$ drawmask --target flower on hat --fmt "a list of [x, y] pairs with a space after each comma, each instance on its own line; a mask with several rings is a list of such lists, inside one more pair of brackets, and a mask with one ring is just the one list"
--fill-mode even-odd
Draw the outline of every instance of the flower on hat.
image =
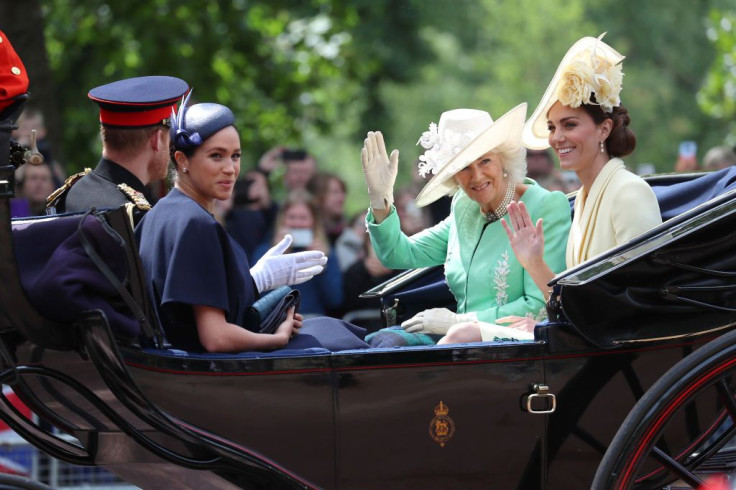
[[[588, 57], [580, 57], [571, 62], [563, 71], [557, 94], [557, 98], [562, 104], [576, 109], [583, 103], [600, 105], [605, 112], [611, 112], [613, 108], [620, 105], [620, 92], [622, 88], [622, 82], [623, 74], [620, 63], [612, 65], [604, 58], [599, 55], [594, 47]], [[595, 102], [591, 101], [591, 95], [595, 95]], [[598, 38], [599, 42], [605, 33]]]
[[428, 173], [435, 174], [450, 160], [464, 148], [472, 139], [472, 134], [465, 132], [457, 132], [447, 129], [444, 130], [441, 135], [438, 132], [438, 128], [436, 123], [430, 123], [429, 130], [423, 133], [417, 144], [422, 146], [426, 150], [424, 154], [419, 157], [418, 172], [424, 178]]
[[425, 150], [430, 149], [437, 143], [438, 135], [438, 127], [436, 123], [432, 122], [429, 126], [429, 130], [424, 132], [418, 141], [416, 145], [421, 145]]
[[621, 65], [617, 64], [608, 68], [603, 75], [598, 76], [599, 83], [598, 88], [595, 92], [597, 101], [606, 112], [611, 112], [613, 108], [620, 105], [620, 99], [619, 95], [622, 87], [623, 74], [621, 70]]
[[577, 108], [583, 103], [590, 103], [590, 94], [595, 91], [594, 81], [596, 80], [595, 73], [590, 65], [580, 60], [577, 60], [572, 63], [568, 67], [563, 74], [558, 94], [558, 98], [561, 103], [572, 108]]

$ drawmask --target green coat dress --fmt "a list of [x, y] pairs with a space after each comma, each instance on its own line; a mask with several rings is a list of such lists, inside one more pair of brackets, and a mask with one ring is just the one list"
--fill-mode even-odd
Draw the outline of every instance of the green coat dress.
[[[406, 269], [444, 264], [447, 283], [456, 300], [458, 313], [476, 312], [478, 320], [493, 323], [498, 318], [510, 315], [527, 316], [542, 320], [546, 315], [544, 296], [532, 279], [515, 258], [507, 236], [499, 221], [489, 224], [481, 214], [479, 205], [461, 190], [453, 197], [450, 215], [437, 225], [409, 237], [401, 232], [399, 219], [394, 208], [383, 222], [377, 225], [370, 211], [366, 219], [371, 240], [378, 257], [387, 268]], [[565, 255], [568, 235], [571, 223], [571, 210], [567, 199], [560, 191], [550, 192], [526, 178], [527, 189], [521, 199], [529, 210], [534, 224], [538, 218], [543, 218], [545, 246], [544, 260], [555, 273], [565, 270]]]

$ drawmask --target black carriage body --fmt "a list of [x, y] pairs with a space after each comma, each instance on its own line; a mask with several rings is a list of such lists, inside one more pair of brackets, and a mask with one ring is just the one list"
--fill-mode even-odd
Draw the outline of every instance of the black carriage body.
[[[237, 441], [277, 461], [321, 488], [490, 488], [540, 489], [545, 488], [588, 488], [604, 451], [634, 403], [669, 367], [711, 337], [663, 343], [653, 346], [606, 351], [596, 348], [562, 326], [551, 325], [537, 331], [538, 341], [492, 345], [328, 355], [308, 358], [244, 360], [224, 362], [129, 353], [128, 365], [139, 386], [156, 404], [180, 418]], [[550, 414], [528, 412], [527, 402], [535, 384], [545, 384], [556, 398], [556, 410]], [[551, 408], [549, 398], [531, 401], [531, 410], [541, 412]], [[448, 434], [438, 435], [434, 426], [439, 419], [449, 421]]]
[[[488, 488], [559, 489], [589, 488], [604, 452], [635, 403], [671, 366], [735, 325], [733, 280], [701, 271], [735, 272], [732, 253], [736, 215], [736, 195], [732, 191], [673, 219], [647, 235], [555, 278], [559, 294], [558, 321], [537, 325], [535, 340], [337, 352], [325, 351], [198, 355], [167, 349], [142, 349], [135, 345], [115, 345], [106, 321], [82, 320], [73, 330], [82, 340], [76, 350], [43, 349], [18, 338], [19, 330], [7, 329], [0, 337], [17, 358], [5, 361], [5, 382], [13, 381], [13, 368], [27, 370], [17, 392], [38, 415], [73, 435], [91, 452], [89, 463], [104, 466], [141, 486], [159, 486], [175, 480], [192, 488], [207, 486], [254, 488]], [[711, 426], [720, 406], [715, 402], [689, 414], [680, 432], [697, 432]], [[53, 370], [80, 382], [104, 401], [95, 406], [72, 385], [39, 375], [33, 367]], [[670, 264], [694, 257], [699, 270], [682, 274]], [[668, 274], [657, 276], [662, 257], [669, 257]], [[607, 311], [607, 295], [619, 298], [619, 307]], [[638, 294], [649, 276], [654, 294]], [[21, 299], [0, 297], [3, 307]], [[396, 303], [392, 292], [385, 293], [387, 304]], [[189, 459], [172, 457], [167, 451], [185, 454]], [[698, 254], [698, 246], [706, 247], [712, 254]], [[166, 468], [157, 478], [151, 468]], [[215, 453], [218, 463], [203, 462]], [[672, 297], [696, 298], [697, 304]], [[592, 327], [603, 311], [603, 322]]]

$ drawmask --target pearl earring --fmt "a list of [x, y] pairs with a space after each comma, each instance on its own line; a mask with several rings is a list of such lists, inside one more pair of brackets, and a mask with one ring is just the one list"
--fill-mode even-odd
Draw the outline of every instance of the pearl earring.
[[506, 178], [508, 177], [508, 174], [505, 170], [503, 173], [503, 177]]
[[600, 152], [603, 153], [605, 152], [605, 144], [603, 140], [601, 140], [600, 143]]
[[188, 171], [188, 169], [186, 168], [184, 168], [182, 169], [183, 173], [187, 173]]

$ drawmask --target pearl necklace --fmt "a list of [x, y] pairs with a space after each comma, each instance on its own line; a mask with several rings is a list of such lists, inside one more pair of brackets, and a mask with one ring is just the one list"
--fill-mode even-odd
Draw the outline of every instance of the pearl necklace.
[[486, 212], [481, 211], [481, 213], [486, 220], [490, 223], [494, 222], [500, 219], [507, 214], [507, 206], [512, 200], [514, 196], [515, 190], [515, 184], [509, 183], [506, 190], [504, 197], [500, 204], [494, 210]]

